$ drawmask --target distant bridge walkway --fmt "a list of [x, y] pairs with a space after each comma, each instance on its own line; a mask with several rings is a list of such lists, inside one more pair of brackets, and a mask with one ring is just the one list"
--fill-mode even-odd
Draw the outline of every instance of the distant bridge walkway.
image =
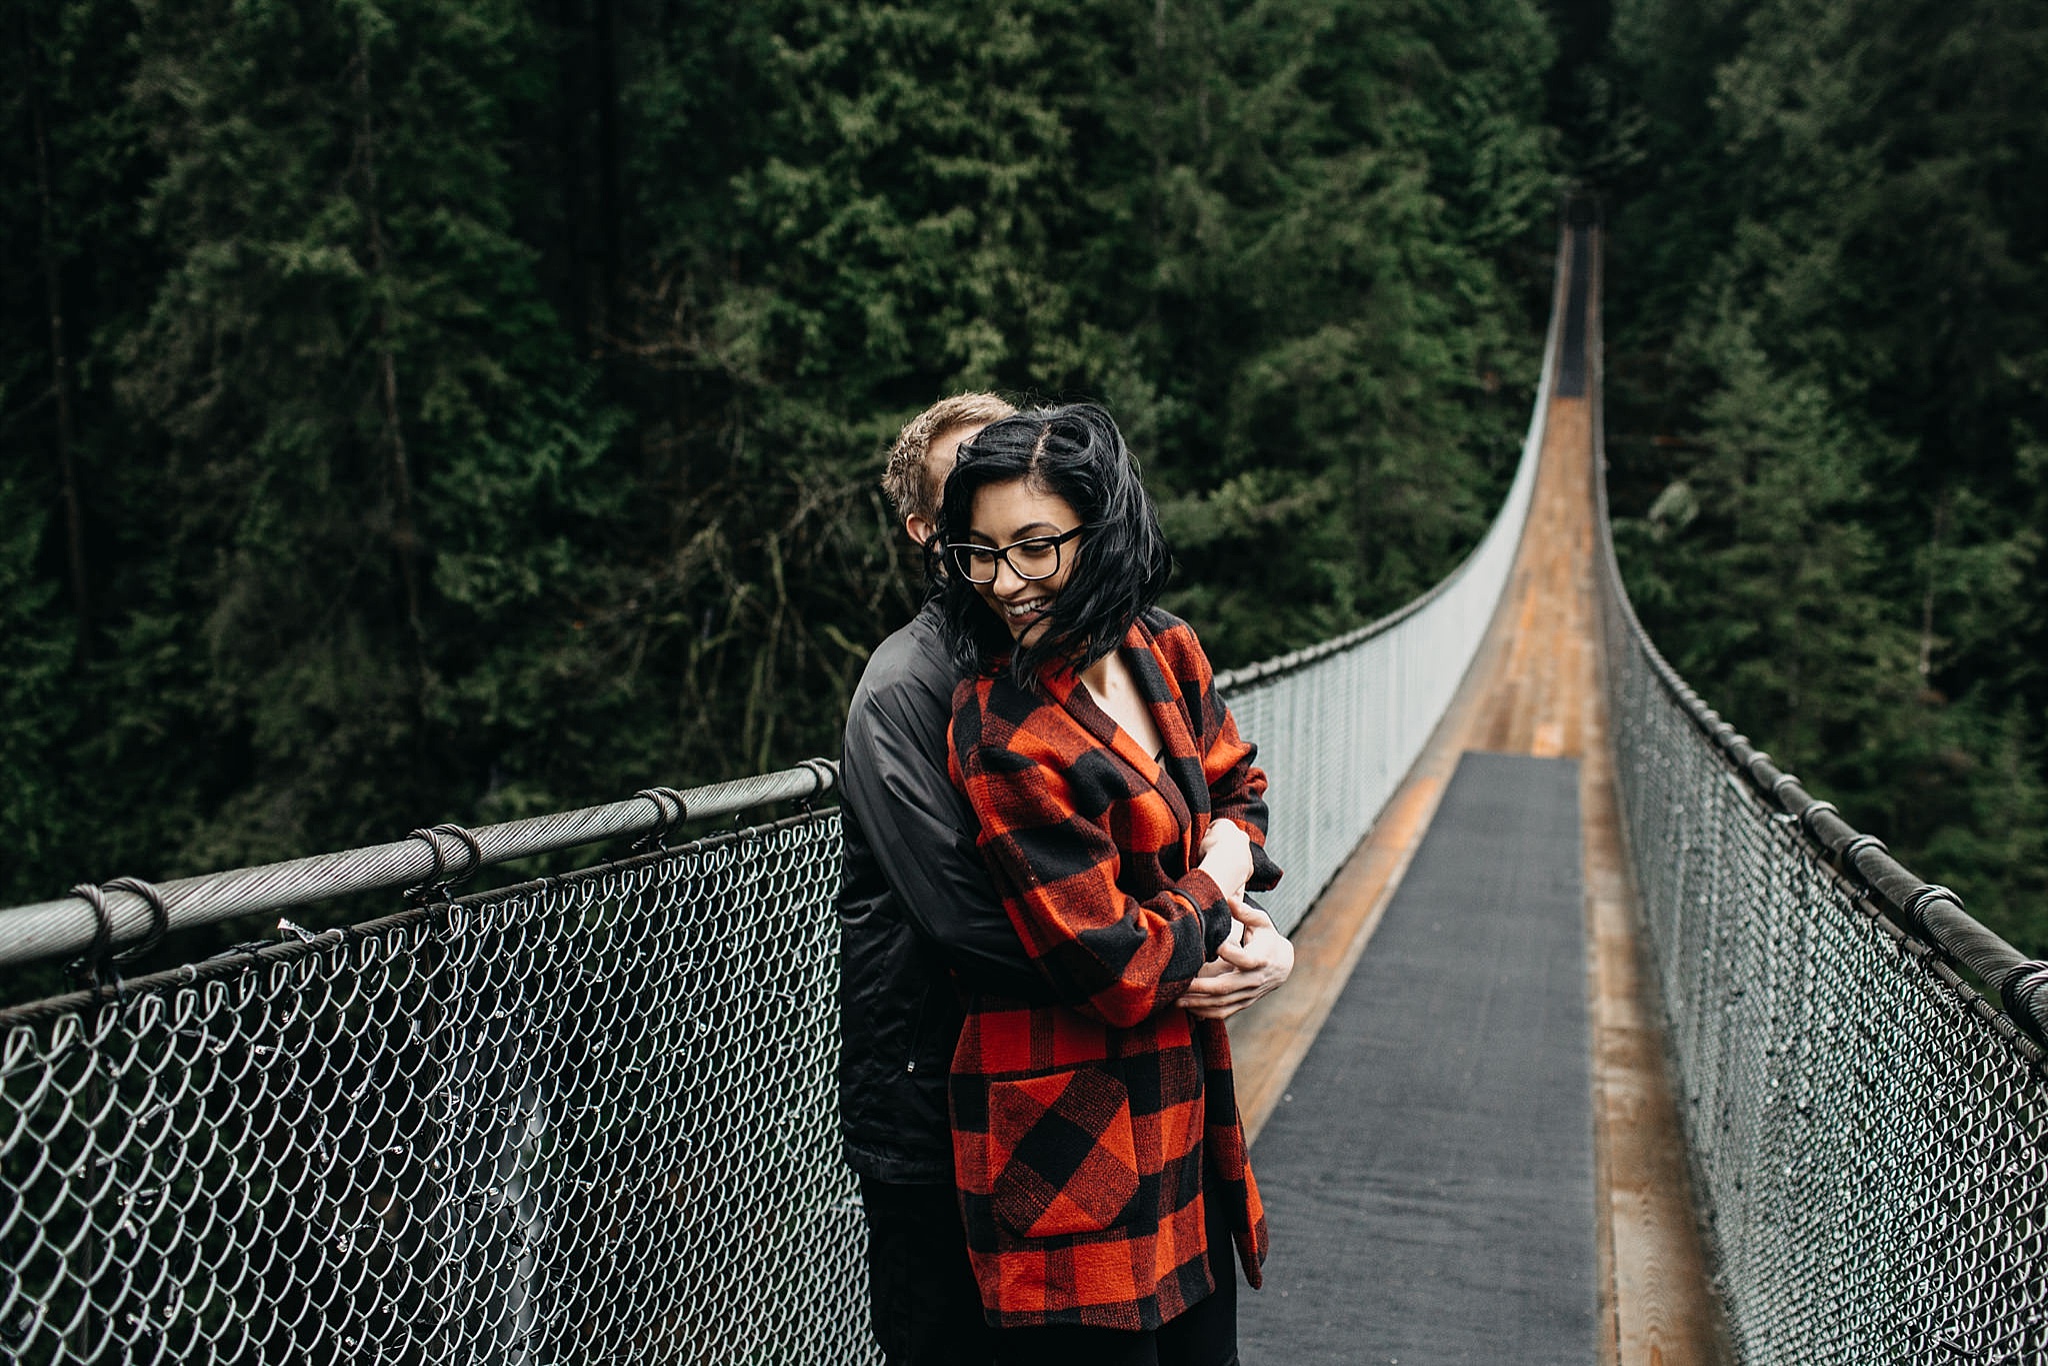
[[1606, 724], [1590, 351], [1599, 304], [1589, 231], [1571, 233], [1552, 362], [1532, 444], [1537, 459], [1525, 530], [1474, 660], [1401, 786], [1298, 933], [1298, 978], [1233, 1029], [1256, 1139], [1252, 1157], [1273, 1214], [1272, 1294], [1247, 1297], [1247, 1361], [1356, 1362], [1714, 1362], [1722, 1352], [1653, 1001], [1642, 990]]

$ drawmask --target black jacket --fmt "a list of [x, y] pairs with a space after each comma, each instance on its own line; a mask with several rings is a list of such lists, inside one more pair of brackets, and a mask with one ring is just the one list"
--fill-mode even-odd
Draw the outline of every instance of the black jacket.
[[840, 1118], [845, 1160], [862, 1175], [889, 1182], [952, 1182], [952, 1156], [947, 1107], [947, 1077], [963, 1017], [951, 970], [980, 987], [1035, 1001], [1049, 990], [1029, 961], [989, 881], [976, 845], [977, 821], [947, 775], [947, 733], [957, 672], [946, 654], [936, 602], [875, 649], [850, 705], [841, 764], [843, 843], [840, 894]]

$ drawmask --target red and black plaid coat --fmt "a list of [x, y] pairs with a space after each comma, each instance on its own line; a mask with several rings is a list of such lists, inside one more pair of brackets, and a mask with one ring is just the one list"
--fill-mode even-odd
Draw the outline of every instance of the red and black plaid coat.
[[1190, 626], [1156, 608], [1132, 627], [1121, 649], [1165, 742], [1160, 763], [1108, 717], [1068, 670], [1046, 679], [1048, 697], [1034, 696], [1003, 673], [962, 682], [955, 696], [950, 769], [981, 822], [981, 845], [1018, 936], [1062, 1004], [1037, 1004], [970, 992], [950, 1085], [955, 1163], [970, 1256], [991, 1321], [1003, 1327], [1074, 1323], [1133, 1330], [1155, 1328], [1212, 1291], [1204, 1223], [1204, 1156], [1227, 1192], [1235, 1241], [1250, 1284], [1258, 1286], [1267, 1233], [1233, 1092], [1228, 1039], [1221, 1022], [1197, 1020], [1173, 1004], [1234, 926], [1221, 888], [1195, 865], [1211, 820], [1233, 817], [1252, 834], [1257, 890], [1280, 877], [1263, 850], [1265, 778], [1212, 686], [1211, 668]]

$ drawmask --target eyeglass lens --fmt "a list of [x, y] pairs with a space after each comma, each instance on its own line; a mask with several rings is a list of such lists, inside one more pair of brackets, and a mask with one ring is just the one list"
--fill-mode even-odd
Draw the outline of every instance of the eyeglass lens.
[[999, 562], [1007, 562], [1018, 577], [1026, 581], [1035, 581], [1049, 577], [1058, 571], [1061, 559], [1059, 538], [1032, 538], [1001, 548], [972, 545], [957, 545], [952, 547], [955, 566], [965, 579], [978, 585], [994, 582]]

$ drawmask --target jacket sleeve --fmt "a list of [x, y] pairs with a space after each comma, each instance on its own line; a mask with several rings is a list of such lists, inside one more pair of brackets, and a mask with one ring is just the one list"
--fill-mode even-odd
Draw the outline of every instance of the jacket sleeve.
[[1264, 797], [1268, 782], [1264, 771], [1254, 765], [1257, 747], [1240, 736], [1233, 716], [1215, 691], [1205, 659], [1200, 672], [1203, 767], [1209, 789], [1212, 819], [1232, 818], [1248, 831], [1252, 846], [1253, 871], [1246, 887], [1253, 891], [1269, 891], [1281, 879], [1282, 871], [1265, 850], [1269, 813]]
[[977, 852], [971, 814], [946, 774], [918, 743], [916, 729], [902, 711], [908, 700], [887, 692], [867, 699], [847, 719], [841, 770], [845, 799], [855, 810], [883, 875], [918, 930], [970, 986], [1007, 995], [1043, 998], [1045, 988], [991, 883], [986, 865]]
[[1170, 1006], [1185, 990], [1233, 923], [1221, 887], [1198, 868], [1143, 902], [1119, 888], [1120, 853], [1107, 831], [1079, 813], [1066, 768], [1052, 755], [961, 742], [957, 711], [952, 771], [981, 825], [980, 845], [1003, 890], [1004, 907], [1034, 965], [1063, 1002], [1113, 1027], [1131, 1027]]
[[1269, 813], [1264, 799], [1267, 775], [1255, 765], [1256, 747], [1240, 735], [1234, 717], [1215, 690], [1212, 666], [1191, 625], [1156, 608], [1146, 622], [1154, 632], [1154, 648], [1180, 694], [1183, 710], [1199, 739], [1203, 771], [1208, 790], [1210, 819], [1234, 819], [1250, 835], [1253, 869], [1246, 888], [1251, 891], [1268, 891], [1278, 883], [1283, 872], [1265, 850]]

